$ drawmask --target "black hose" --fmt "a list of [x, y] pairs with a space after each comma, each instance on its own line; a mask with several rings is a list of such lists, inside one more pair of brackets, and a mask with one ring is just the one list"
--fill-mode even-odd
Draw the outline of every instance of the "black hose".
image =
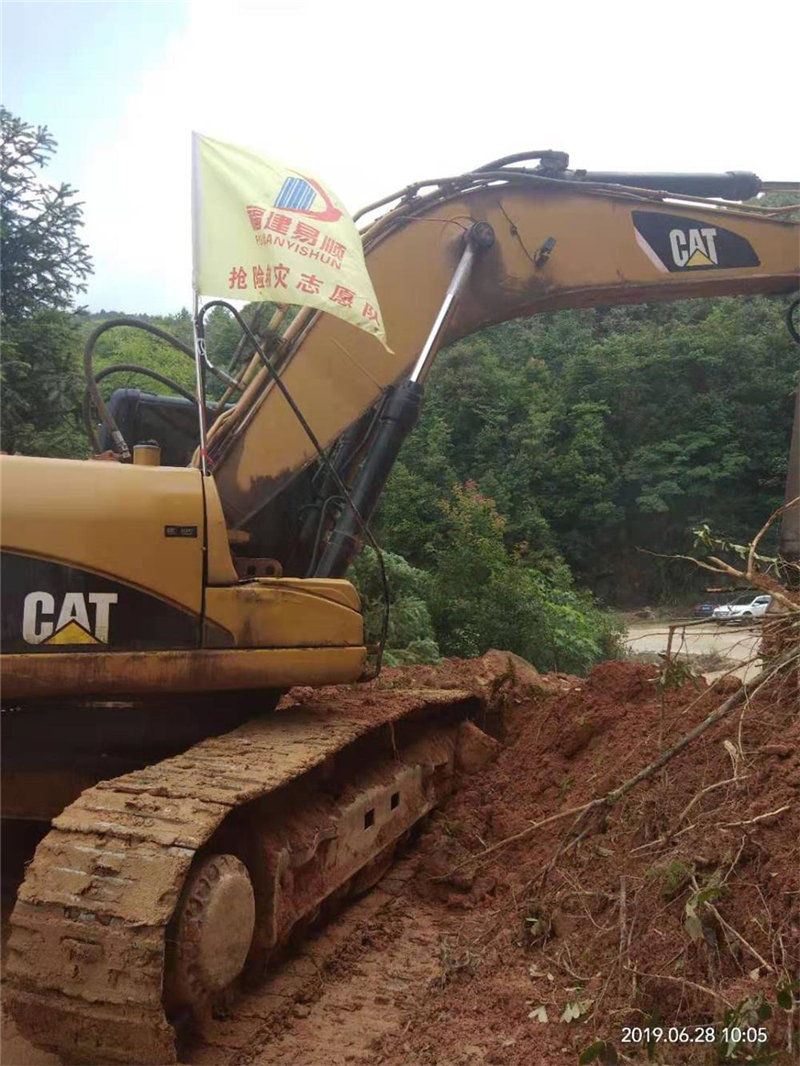
[[95, 377], [95, 382], [98, 383], [109, 375], [119, 372], [128, 372], [141, 374], [149, 377], [170, 388], [192, 404], [197, 404], [195, 395], [170, 378], [149, 368], [135, 364], [122, 363], [103, 368]]
[[[104, 368], [92, 377], [95, 385], [108, 376], [120, 372], [137, 373], [151, 378], [170, 388], [186, 399], [192, 404], [196, 404], [196, 398], [175, 381], [151, 369], [135, 364], [121, 363]], [[92, 445], [96, 453], [101, 450], [100, 440], [97, 436], [91, 412], [91, 391], [87, 386], [83, 399], [83, 414], [85, 426]]]
[[480, 173], [486, 171], [498, 170], [512, 163], [523, 162], [533, 160], [545, 160], [560, 170], [565, 170], [570, 160], [566, 152], [549, 149], [523, 152], [505, 156], [475, 168], [473, 172]]
[[342, 496], [333, 495], [326, 498], [322, 504], [314, 543], [310, 560], [306, 573], [306, 578], [312, 577], [318, 561], [319, 549], [320, 544], [324, 530], [324, 526], [329, 506], [335, 503], [346, 503], [346, 499]]
[[[149, 323], [127, 317], [121, 317], [108, 320], [94, 329], [87, 340], [84, 350], [84, 369], [87, 390], [101, 419], [111, 434], [114, 450], [124, 459], [130, 458], [130, 450], [116, 422], [107, 407], [97, 387], [97, 379], [94, 374], [93, 361], [95, 345], [102, 334], [113, 328], [125, 326], [140, 329], [153, 335], [185, 354], [194, 362], [194, 353], [192, 349], [164, 330]], [[84, 402], [84, 417], [90, 441], [96, 452], [100, 452], [100, 444], [92, 421], [88, 402]], [[150, 373], [147, 368], [137, 368], [145, 373]], [[196, 402], [195, 398], [191, 396], [192, 402]]]

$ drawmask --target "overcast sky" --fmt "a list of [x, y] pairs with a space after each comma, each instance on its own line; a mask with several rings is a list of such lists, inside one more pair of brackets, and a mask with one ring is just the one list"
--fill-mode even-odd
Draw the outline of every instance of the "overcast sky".
[[800, 6], [789, 0], [760, 5], [713, 2], [539, 2], [535, 0], [406, 0], [402, 3], [320, 0], [153, 2], [6, 2], [2, 2], [3, 103], [26, 122], [47, 125], [59, 143], [58, 155], [44, 176], [74, 185], [85, 202], [85, 237], [94, 258], [95, 274], [84, 300], [93, 311], [170, 312], [191, 304], [190, 135], [192, 130], [258, 150], [292, 166], [317, 172], [352, 211], [417, 179], [459, 173], [496, 157], [526, 149], [554, 148], [569, 151], [572, 166], [608, 170], [753, 170], [766, 180], [800, 179], [800, 162], [792, 120], [797, 104], [797, 39]]

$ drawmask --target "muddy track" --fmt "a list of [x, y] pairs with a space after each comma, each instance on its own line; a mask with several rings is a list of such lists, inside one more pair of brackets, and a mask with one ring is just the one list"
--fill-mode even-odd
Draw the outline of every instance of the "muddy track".
[[[375, 1047], [386, 1037], [401, 1045], [409, 1017], [441, 972], [438, 953], [442, 933], [441, 916], [406, 889], [419, 863], [416, 849], [409, 850], [371, 892], [349, 905], [322, 927], [314, 930], [285, 956], [269, 979], [231, 995], [226, 1007], [204, 1023], [200, 1032], [180, 1046], [180, 1066], [347, 1066], [378, 1062]], [[8, 1066], [59, 1066], [60, 1058], [32, 1046], [18, 1031], [12, 1019], [4, 1017], [1, 1061]]]
[[406, 884], [415, 872], [417, 860], [413, 853], [400, 861], [366, 897], [348, 907], [322, 930], [310, 935], [265, 984], [237, 996], [228, 1015], [209, 1022], [199, 1038], [181, 1048], [181, 1063], [191, 1066], [285, 1066], [302, 1063], [306, 1066], [342, 1066], [377, 1062], [375, 1047], [387, 1035], [401, 1041], [406, 1019], [439, 973], [438, 946], [442, 924], [421, 901], [406, 893]]
[[[357, 699], [352, 707], [319, 703], [298, 706], [274, 718], [252, 722], [227, 735], [202, 742], [180, 756], [89, 789], [57, 819], [35, 853], [12, 917], [8, 953], [12, 1012], [24, 1032], [43, 1045], [81, 1061], [174, 1062], [174, 1033], [160, 1002], [170, 940], [167, 927], [195, 852], [230, 824], [230, 813], [251, 812], [244, 839], [257, 844], [276, 870], [265, 891], [261, 934], [267, 954], [344, 879], [360, 887], [358, 870], [395, 843], [449, 789], [453, 743], [440, 741], [429, 716], [442, 714], [456, 723], [480, 705], [468, 692], [418, 690]], [[370, 769], [378, 764], [379, 748], [387, 749], [391, 769], [365, 776], [359, 790], [337, 806], [338, 824], [304, 783], [312, 771], [328, 769], [334, 756]], [[278, 798], [284, 786], [302, 786], [274, 809], [260, 804]], [[410, 753], [410, 764], [398, 759], [396, 744]], [[425, 740], [416, 740], [417, 720]], [[329, 861], [332, 840], [335, 863]]]

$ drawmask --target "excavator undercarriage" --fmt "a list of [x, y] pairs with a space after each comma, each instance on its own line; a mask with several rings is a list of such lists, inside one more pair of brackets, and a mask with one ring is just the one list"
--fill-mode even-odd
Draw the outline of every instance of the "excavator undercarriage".
[[366, 890], [386, 871], [395, 850], [418, 822], [451, 791], [463, 744], [474, 745], [475, 723], [497, 730], [480, 698], [458, 690], [371, 691], [367, 693], [299, 704], [249, 722], [230, 733], [203, 741], [179, 756], [92, 786], [53, 820], [53, 828], [39, 845], [18, 896], [6, 962], [14, 988], [11, 1006], [19, 1027], [36, 1043], [80, 1062], [168, 1063], [176, 1061], [176, 1034], [242, 974], [258, 977], [293, 936], [318, 918], [320, 911]]

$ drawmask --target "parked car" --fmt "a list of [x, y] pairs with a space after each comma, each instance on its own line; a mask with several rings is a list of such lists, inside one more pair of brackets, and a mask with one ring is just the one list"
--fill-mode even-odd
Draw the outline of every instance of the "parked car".
[[711, 616], [716, 604], [710, 602], [698, 603], [691, 608], [691, 613], [694, 618], [699, 618]]
[[755, 595], [749, 594], [738, 598], [731, 603], [714, 608], [712, 615], [712, 619], [720, 624], [739, 622], [745, 624], [764, 615], [772, 602], [772, 596], [765, 594]]

